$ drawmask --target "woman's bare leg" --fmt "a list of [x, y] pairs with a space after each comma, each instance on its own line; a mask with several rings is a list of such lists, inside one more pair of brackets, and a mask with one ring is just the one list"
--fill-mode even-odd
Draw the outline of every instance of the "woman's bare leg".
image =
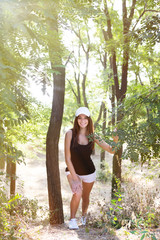
[[[70, 204], [70, 219], [75, 218], [79, 205], [81, 197], [82, 197], [82, 191], [79, 192], [74, 194], [73, 193], [72, 198]], [[71, 186], [72, 177], [70, 173], [67, 177], [70, 185]]]
[[85, 216], [87, 214], [87, 210], [89, 205], [89, 199], [90, 193], [94, 184], [94, 182], [88, 183], [82, 182], [83, 189], [82, 190], [82, 216]]

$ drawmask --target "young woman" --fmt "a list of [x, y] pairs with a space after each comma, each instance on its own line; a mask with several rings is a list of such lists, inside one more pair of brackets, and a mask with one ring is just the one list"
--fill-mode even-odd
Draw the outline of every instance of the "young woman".
[[[71, 189], [73, 193], [72, 198], [70, 204], [70, 214], [69, 229], [78, 229], [76, 218], [76, 213], [81, 199], [82, 197], [82, 217], [81, 219], [82, 225], [86, 225], [86, 219], [87, 211], [89, 204], [89, 197], [94, 183], [96, 179], [96, 172], [95, 167], [91, 158], [91, 155], [94, 148], [94, 143], [96, 143], [103, 149], [110, 153], [114, 153], [111, 146], [102, 140], [98, 140], [98, 137], [93, 137], [93, 141], [89, 141], [87, 136], [94, 133], [93, 128], [93, 123], [90, 114], [89, 109], [85, 107], [81, 107], [76, 110], [74, 125], [73, 129], [68, 131], [65, 136], [65, 159], [67, 166], [66, 173]], [[118, 140], [118, 135], [112, 138], [116, 143]]]

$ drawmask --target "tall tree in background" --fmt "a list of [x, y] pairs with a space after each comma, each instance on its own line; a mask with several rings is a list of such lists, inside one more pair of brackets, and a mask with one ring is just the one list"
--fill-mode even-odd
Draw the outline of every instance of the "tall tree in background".
[[[132, 36], [134, 33], [137, 25], [145, 14], [151, 14], [159, 11], [154, 9], [156, 6], [156, 2], [148, 1], [144, 2], [144, 3], [133, 0], [131, 2], [124, 0], [121, 1], [122, 7], [122, 20], [118, 11], [114, 9], [114, 1], [110, 1], [104, 0], [103, 2], [104, 6], [102, 13], [102, 5], [98, 0], [96, 6], [94, 2], [86, 1], [87, 6], [86, 11], [90, 9], [90, 13], [94, 19], [98, 27], [102, 29], [106, 46], [106, 50], [109, 56], [109, 64], [112, 71], [111, 77], [114, 81], [114, 85], [112, 87], [112, 97], [111, 101], [112, 105], [112, 111], [116, 109], [115, 108], [115, 103], [114, 96], [116, 96], [117, 104], [117, 109], [116, 116], [113, 111], [112, 114], [112, 124], [119, 123], [122, 121], [124, 115], [123, 104], [126, 97], [128, 83], [129, 63], [130, 57], [133, 51]], [[121, 164], [122, 148], [120, 148], [114, 156], [113, 161], [113, 169], [112, 190], [117, 189], [117, 183], [116, 179], [121, 180]], [[153, 28], [150, 24], [151, 31], [150, 32], [152, 36]], [[98, 3], [99, 7], [97, 9]], [[154, 19], [151, 20], [154, 22]], [[105, 79], [108, 81], [108, 78]], [[149, 38], [149, 36], [146, 37]]]
[[[121, 77], [121, 81], [119, 81], [119, 77], [117, 65], [117, 58], [116, 47], [112, 45], [111, 52], [111, 66], [113, 71], [113, 75], [115, 87], [115, 93], [117, 101], [118, 106], [117, 107], [117, 122], [121, 121], [123, 117], [123, 101], [125, 98], [127, 89], [128, 79], [128, 70], [130, 51], [130, 44], [131, 40], [130, 35], [131, 28], [134, 15], [135, 12], [136, 0], [132, 0], [132, 3], [130, 8], [128, 11], [126, 4], [126, 0], [123, 0], [122, 3], [122, 17], [123, 15], [122, 22], [123, 29], [122, 34], [123, 41], [122, 56], [122, 64]], [[114, 156], [113, 159], [113, 171], [112, 188], [112, 192], [114, 191], [117, 186], [116, 179], [122, 180], [121, 179], [121, 165], [122, 147], [121, 147]], [[106, 17], [107, 25], [107, 31], [103, 30], [104, 36], [106, 43], [109, 41], [114, 41], [114, 39], [112, 31], [112, 22], [109, 11], [107, 1], [108, 0], [104, 1], [104, 13]]]
[[[123, 109], [121, 108], [124, 97], [125, 99], [127, 88], [128, 73], [129, 55], [129, 50], [130, 40], [129, 33], [131, 24], [133, 19], [136, 1], [137, 0], [132, 0], [132, 7], [131, 5], [129, 16], [128, 15], [126, 4], [126, 0], [123, 0], [122, 3], [123, 25], [123, 59], [121, 75], [121, 85], [119, 85], [118, 73], [117, 64], [116, 48], [112, 46], [111, 53], [111, 66], [113, 71], [113, 75], [116, 93], [117, 103], [118, 103], [117, 118], [118, 123], [122, 120], [123, 116]], [[113, 168], [112, 189], [112, 193], [117, 187], [117, 180], [118, 178], [121, 182], [121, 165], [122, 147], [121, 147], [114, 156], [113, 159]], [[111, 19], [107, 3], [107, 0], [105, 0], [104, 3], [104, 13], [106, 17], [107, 25], [107, 31], [103, 30], [105, 42], [114, 40], [112, 30], [112, 26]]]

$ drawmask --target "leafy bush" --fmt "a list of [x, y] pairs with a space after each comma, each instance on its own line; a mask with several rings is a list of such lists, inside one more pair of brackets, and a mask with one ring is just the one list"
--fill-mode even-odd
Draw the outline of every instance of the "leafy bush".
[[146, 187], [145, 185], [140, 186], [133, 182], [128, 182], [123, 185], [123, 192], [119, 191], [115, 193], [116, 198], [111, 200], [110, 204], [106, 203], [102, 204], [98, 203], [99, 207], [99, 212], [100, 212], [99, 216], [95, 217], [90, 217], [90, 223], [92, 226], [100, 228], [107, 227], [107, 228], [112, 227], [117, 229], [123, 226], [127, 227], [127, 229], [138, 229], [155, 228], [159, 226], [160, 218], [160, 209], [157, 203], [158, 197], [160, 193], [158, 189], [153, 190], [153, 188]]
[[6, 191], [4, 187], [3, 186], [0, 190], [0, 239], [5, 240], [26, 239], [30, 239], [25, 235], [27, 234], [25, 230], [27, 222], [29, 222], [36, 219], [38, 209], [39, 209], [37, 200], [33, 199], [30, 200], [21, 196], [17, 194], [17, 195], [10, 199], [7, 196]]
[[28, 217], [26, 219], [27, 221], [31, 219], [36, 219], [37, 215], [37, 212], [39, 208], [38, 204], [38, 200], [36, 199], [31, 199], [31, 200], [27, 198], [20, 198], [22, 199], [18, 199], [17, 204], [14, 209], [14, 212], [22, 216]]

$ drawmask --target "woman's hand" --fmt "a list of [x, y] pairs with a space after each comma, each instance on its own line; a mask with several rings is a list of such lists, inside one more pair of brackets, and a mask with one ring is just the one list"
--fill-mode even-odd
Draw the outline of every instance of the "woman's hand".
[[[118, 143], [119, 137], [118, 135], [114, 136], [116, 135], [112, 135], [113, 139], [114, 142], [117, 143]], [[117, 132], [117, 128], [115, 128], [113, 132]]]
[[73, 193], [78, 193], [82, 191], [82, 184], [80, 179], [79, 178], [76, 180], [72, 180], [71, 184], [71, 188]]

